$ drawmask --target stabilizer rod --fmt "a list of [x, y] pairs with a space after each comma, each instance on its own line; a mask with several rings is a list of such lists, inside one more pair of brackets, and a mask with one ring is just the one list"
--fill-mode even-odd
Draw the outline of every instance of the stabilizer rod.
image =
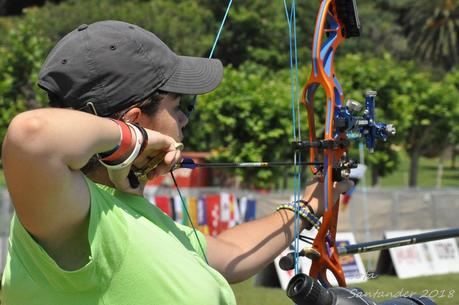
[[427, 242], [437, 240], [445, 239], [455, 237], [459, 237], [459, 228], [453, 228], [451, 229], [446, 229], [423, 233], [399, 237], [381, 240], [374, 241], [339, 247], [337, 249], [340, 256], [351, 254], [362, 253], [381, 250], [414, 244]]

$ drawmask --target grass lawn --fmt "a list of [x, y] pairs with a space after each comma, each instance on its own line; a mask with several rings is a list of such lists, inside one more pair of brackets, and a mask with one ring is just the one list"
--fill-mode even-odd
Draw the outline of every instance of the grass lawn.
[[[459, 274], [447, 274], [447, 275], [423, 277], [401, 280], [394, 276], [381, 276], [375, 279], [372, 279], [365, 283], [358, 284], [357, 287], [362, 288], [367, 295], [379, 302], [401, 295], [417, 294], [430, 296], [438, 305], [459, 305]], [[284, 290], [277, 288], [253, 287], [253, 278], [249, 280], [238, 284], [231, 285], [236, 295], [238, 305], [259, 305], [263, 304], [270, 305], [280, 305], [293, 304], [287, 297]]]
[[[430, 159], [426, 158], [420, 158], [417, 181], [418, 179], [418, 187], [423, 188], [432, 188], [436, 187], [437, 171], [439, 161], [438, 158], [434, 158]], [[381, 187], [402, 187], [408, 185], [409, 169], [410, 161], [407, 155], [402, 153], [398, 170], [391, 174], [381, 179]], [[451, 165], [451, 160], [445, 160], [444, 162], [443, 175], [441, 181], [441, 187], [459, 187], [459, 157], [456, 167], [454, 170]], [[367, 176], [367, 183], [370, 182], [368, 174]]]

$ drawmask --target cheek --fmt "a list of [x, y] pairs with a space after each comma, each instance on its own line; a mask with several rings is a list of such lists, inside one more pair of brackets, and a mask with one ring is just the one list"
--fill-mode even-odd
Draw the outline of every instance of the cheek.
[[145, 125], [143, 127], [160, 132], [161, 133], [171, 136], [175, 138], [178, 130], [178, 125], [176, 119], [170, 115], [169, 111], [161, 111], [156, 113], [152, 116], [149, 116], [149, 119], [145, 121]]
[[163, 128], [164, 122], [163, 124], [164, 116], [167, 115], [164, 111], [158, 111], [152, 115], [144, 115], [142, 119], [142, 126], [145, 128], [158, 131]]

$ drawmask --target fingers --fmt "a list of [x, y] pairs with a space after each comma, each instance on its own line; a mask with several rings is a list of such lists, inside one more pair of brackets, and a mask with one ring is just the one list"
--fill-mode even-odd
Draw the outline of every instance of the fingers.
[[152, 130], [146, 129], [146, 130], [148, 134], [148, 144], [146, 150], [146, 151], [150, 150], [163, 150], [169, 148], [174, 147], [177, 143], [173, 138], [164, 134]]
[[183, 143], [172, 143], [168, 148], [168, 150], [156, 152], [157, 154], [150, 158], [146, 165], [142, 166], [137, 174], [140, 180], [145, 181], [150, 180], [157, 176], [164, 174], [168, 172], [176, 166], [174, 165], [182, 159], [181, 152], [183, 148]]

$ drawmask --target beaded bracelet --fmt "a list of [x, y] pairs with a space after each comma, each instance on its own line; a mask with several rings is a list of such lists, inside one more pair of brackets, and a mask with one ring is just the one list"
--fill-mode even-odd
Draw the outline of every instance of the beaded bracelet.
[[[284, 204], [279, 205], [276, 209], [278, 211], [282, 209], [287, 209], [299, 214], [301, 217], [309, 222], [309, 226], [306, 227], [307, 231], [314, 227], [318, 230], [320, 226], [320, 222], [319, 220], [314, 214], [312, 207], [310, 207], [306, 201], [302, 200], [298, 200], [298, 201], [291, 202]], [[298, 205], [298, 206], [294, 203], [303, 203], [303, 205]], [[307, 210], [303, 207], [307, 207], [308, 210]]]

